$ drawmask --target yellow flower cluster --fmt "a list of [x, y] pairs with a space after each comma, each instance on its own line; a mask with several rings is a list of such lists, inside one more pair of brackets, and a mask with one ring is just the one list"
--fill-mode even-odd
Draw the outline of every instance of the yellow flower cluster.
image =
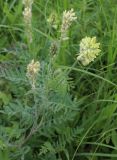
[[77, 60], [81, 62], [84, 66], [88, 65], [92, 60], [93, 62], [95, 58], [99, 55], [100, 51], [101, 51], [99, 47], [100, 45], [101, 44], [96, 42], [96, 37], [90, 38], [92, 37], [86, 37], [82, 39], [80, 43], [80, 52], [77, 58]]
[[32, 8], [33, 0], [23, 0], [24, 8], [23, 14], [24, 18], [24, 20], [26, 31], [26, 35], [28, 39], [28, 42], [31, 43], [32, 41], [32, 33], [31, 28], [32, 24], [31, 26], [32, 16]]
[[35, 89], [35, 86], [37, 75], [40, 69], [40, 64], [37, 60], [36, 62], [33, 60], [28, 64], [27, 69], [27, 74], [26, 74], [29, 79], [30, 82], [33, 89]]
[[68, 11], [65, 10], [63, 13], [62, 23], [61, 28], [61, 40], [66, 40], [70, 37], [67, 37], [67, 33], [70, 26], [71, 26], [72, 22], [76, 20], [77, 18], [73, 9], [72, 9]]

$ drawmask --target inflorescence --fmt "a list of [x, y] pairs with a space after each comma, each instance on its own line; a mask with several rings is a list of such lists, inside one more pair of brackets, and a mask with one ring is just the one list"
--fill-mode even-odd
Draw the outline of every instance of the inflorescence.
[[24, 9], [23, 13], [25, 26], [26, 33], [27, 39], [29, 43], [32, 43], [32, 26], [31, 21], [32, 23], [32, 8], [33, 0], [23, 0]]
[[40, 71], [40, 65], [39, 61], [36, 61], [35, 63], [34, 59], [28, 64], [27, 69], [27, 74], [26, 74], [32, 87], [32, 89], [35, 89], [37, 76], [39, 71]]
[[86, 37], [82, 39], [80, 43], [80, 52], [77, 58], [77, 60], [81, 62], [84, 66], [88, 65], [90, 62], [94, 61], [95, 58], [99, 55], [100, 51], [101, 51], [99, 47], [100, 47], [100, 43], [97, 43], [96, 41], [96, 37], [90, 38], [92, 37]]
[[65, 10], [63, 13], [62, 23], [61, 28], [61, 40], [66, 40], [70, 38], [67, 36], [67, 34], [69, 29], [73, 21], [75, 21], [77, 18], [73, 9], [72, 9], [68, 11]]

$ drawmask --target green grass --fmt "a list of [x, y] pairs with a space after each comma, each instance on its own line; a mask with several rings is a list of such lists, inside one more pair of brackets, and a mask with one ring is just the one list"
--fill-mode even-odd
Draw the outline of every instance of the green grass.
[[[12, 0], [8, 1], [0, 0], [0, 75], [0, 156], [0, 160], [75, 160], [117, 160], [117, 72], [117, 0], [34, 0], [32, 11], [32, 22], [33, 40], [32, 44], [28, 44], [25, 32], [25, 27], [22, 14], [23, 8], [22, 1]], [[101, 54], [94, 61], [85, 67], [79, 63], [75, 63], [79, 49], [79, 45], [82, 38], [87, 36], [91, 37], [96, 36], [101, 45]], [[77, 21], [73, 23], [69, 31], [69, 40], [59, 44], [57, 52], [56, 61], [53, 60], [49, 50], [52, 43], [60, 38], [60, 29], [62, 18], [62, 14], [64, 10], [69, 10], [73, 8], [77, 16]], [[36, 91], [33, 91], [26, 76], [26, 68], [32, 59], [39, 61], [41, 65], [41, 69], [37, 78], [37, 87]], [[47, 21], [52, 12], [56, 12], [58, 29], [53, 29], [52, 27]]]

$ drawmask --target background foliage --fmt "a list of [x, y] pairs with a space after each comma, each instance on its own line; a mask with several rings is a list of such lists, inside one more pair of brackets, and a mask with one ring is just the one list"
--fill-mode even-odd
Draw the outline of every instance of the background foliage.
[[[117, 55], [117, 1], [115, 0], [42, 0], [35, 0], [33, 6], [33, 38], [34, 40], [30, 47], [26, 45], [26, 40], [24, 32], [24, 28], [22, 12], [22, 1], [12, 0], [0, 0], [0, 66], [0, 151], [0, 160], [74, 160], [117, 160], [117, 154], [117, 88], [117, 63], [116, 65]], [[52, 12], [56, 12], [58, 25], [60, 27], [63, 10], [74, 8], [75, 11], [78, 18], [72, 27], [69, 33], [70, 39], [62, 45], [61, 53], [56, 64], [54, 63], [51, 58], [49, 49], [52, 42], [58, 38], [60, 34], [59, 29], [55, 29], [47, 22], [48, 18]], [[102, 55], [88, 66], [84, 67], [78, 64], [73, 68], [72, 65], [76, 59], [76, 55], [79, 51], [79, 41], [86, 36], [96, 36], [101, 45]], [[33, 59], [39, 60], [41, 64], [41, 70], [39, 73], [37, 83], [37, 87], [35, 91], [31, 90], [31, 87], [26, 76], [26, 70], [27, 64]]]

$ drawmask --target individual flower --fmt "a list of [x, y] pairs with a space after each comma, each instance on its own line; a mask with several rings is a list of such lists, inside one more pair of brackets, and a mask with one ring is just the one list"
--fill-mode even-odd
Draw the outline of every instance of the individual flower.
[[77, 60], [81, 62], [84, 66], [88, 65], [90, 62], [94, 61], [95, 58], [99, 55], [100, 51], [101, 51], [99, 47], [100, 47], [100, 43], [97, 43], [96, 41], [96, 37], [90, 38], [92, 37], [86, 37], [82, 39], [80, 43], [80, 52], [77, 58]]
[[26, 74], [28, 78], [33, 89], [35, 89], [36, 80], [38, 73], [40, 70], [40, 65], [39, 61], [36, 61], [36, 62], [33, 60], [28, 64], [27, 69], [27, 73]]
[[70, 37], [67, 37], [67, 33], [73, 21], [75, 21], [77, 18], [73, 9], [72, 9], [68, 11], [65, 10], [63, 13], [62, 23], [61, 28], [61, 38], [62, 40], [66, 40]]

